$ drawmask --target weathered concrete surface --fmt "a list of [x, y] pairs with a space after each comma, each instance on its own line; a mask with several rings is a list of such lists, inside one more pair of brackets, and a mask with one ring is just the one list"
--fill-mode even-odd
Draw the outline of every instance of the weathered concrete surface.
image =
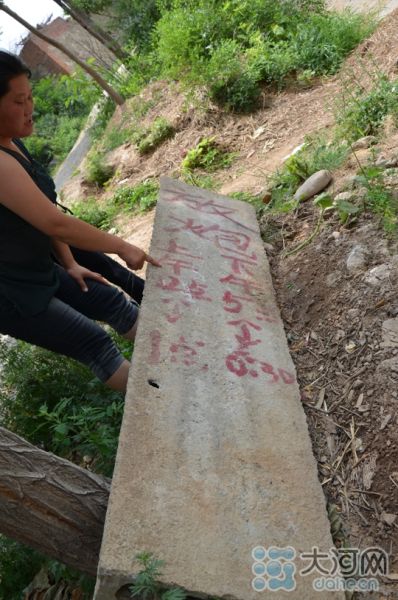
[[[312, 589], [314, 574], [299, 576], [298, 571], [312, 562], [300, 559], [300, 552], [311, 553], [313, 546], [327, 553], [333, 547], [326, 511], [292, 363], [275, 300], [268, 264], [263, 249], [253, 208], [246, 204], [163, 178], [150, 254], [162, 260], [162, 269], [150, 268], [138, 331], [101, 553], [95, 600], [111, 600], [122, 585], [132, 581], [141, 566], [133, 559], [144, 550], [165, 561], [162, 582], [181, 586], [194, 595], [207, 594], [221, 597], [251, 599], [259, 597], [252, 587], [252, 550], [259, 546], [293, 547], [296, 552], [296, 590], [289, 593], [289, 600], [319, 600], [326, 595]], [[277, 600], [286, 599], [286, 591], [263, 591], [261, 597]], [[344, 599], [343, 593], [330, 592], [327, 599]], [[281, 580], [274, 577], [270, 585], [279, 585]]]

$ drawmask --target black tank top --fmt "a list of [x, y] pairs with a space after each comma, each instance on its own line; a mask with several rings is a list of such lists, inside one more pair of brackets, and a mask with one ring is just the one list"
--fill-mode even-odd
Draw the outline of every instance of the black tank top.
[[[16, 311], [23, 317], [33, 316], [45, 310], [59, 285], [57, 274], [51, 254], [51, 238], [38, 230], [0, 203], [0, 310], [3, 314]], [[20, 153], [1, 146], [0, 149], [15, 158], [30, 176], [37, 186], [52, 202], [56, 203], [56, 194], [54, 182], [41, 165], [31, 157], [27, 150], [19, 140], [14, 140], [15, 144], [24, 152], [26, 159]]]

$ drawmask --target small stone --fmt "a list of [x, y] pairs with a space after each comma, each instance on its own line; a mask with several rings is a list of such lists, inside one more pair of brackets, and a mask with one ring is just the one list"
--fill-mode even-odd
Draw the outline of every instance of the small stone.
[[359, 139], [355, 142], [351, 146], [353, 150], [365, 149], [370, 147], [372, 145], [376, 144], [378, 140], [375, 136], [366, 136]]
[[352, 249], [348, 257], [346, 262], [346, 266], [348, 271], [353, 272], [361, 270], [365, 268], [368, 254], [364, 246], [360, 244], [356, 244]]
[[385, 320], [382, 324], [382, 341], [381, 346], [384, 348], [396, 348], [398, 345], [398, 317], [394, 318]]
[[336, 231], [332, 232], [330, 237], [336, 240], [337, 240], [341, 237], [341, 233], [339, 231]]
[[341, 277], [341, 275], [339, 272], [335, 271], [336, 272], [329, 273], [327, 276], [325, 281], [327, 286], [329, 287], [333, 287], [339, 281]]
[[351, 308], [353, 309], [349, 309], [346, 314], [347, 314], [348, 319], [352, 320], [357, 318], [359, 316], [360, 312], [361, 311], [357, 308]]
[[381, 520], [385, 523], [390, 526], [393, 525], [397, 517], [397, 515], [393, 513], [382, 512], [381, 515]]
[[380, 430], [384, 430], [390, 421], [393, 415], [389, 414], [384, 417], [380, 426]]
[[387, 159], [384, 155], [380, 155], [376, 161], [375, 166], [387, 169], [388, 168], [392, 168], [397, 166], [398, 164], [398, 157], [394, 156]]
[[356, 349], [357, 347], [355, 343], [356, 342], [350, 341], [345, 345], [345, 348], [346, 352], [350, 354], [353, 353]]
[[294, 199], [298, 201], [306, 200], [312, 197], [327, 187], [332, 180], [332, 176], [329, 170], [322, 170], [315, 173], [306, 180], [298, 189], [294, 195]]
[[380, 283], [388, 279], [391, 273], [391, 265], [385, 263], [372, 268], [368, 271], [365, 276], [364, 280], [367, 284], [375, 287], [380, 285]]
[[349, 202], [356, 199], [356, 195], [354, 191], [346, 191], [338, 194], [334, 197], [334, 201], [338, 202], [341, 201]]

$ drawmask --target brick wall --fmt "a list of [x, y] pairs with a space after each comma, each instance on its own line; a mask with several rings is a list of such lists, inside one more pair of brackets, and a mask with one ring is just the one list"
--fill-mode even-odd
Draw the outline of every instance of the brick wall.
[[[67, 20], [58, 17], [52, 22], [39, 28], [45, 35], [58, 41], [63, 44], [80, 58], [85, 61], [92, 57], [103, 67], [108, 68], [112, 65], [113, 57], [111, 53], [77, 23], [71, 19]], [[20, 56], [32, 71], [34, 77], [37, 78], [52, 74], [72, 73], [76, 67], [75, 63], [59, 50], [33, 34], [29, 34], [23, 44]]]

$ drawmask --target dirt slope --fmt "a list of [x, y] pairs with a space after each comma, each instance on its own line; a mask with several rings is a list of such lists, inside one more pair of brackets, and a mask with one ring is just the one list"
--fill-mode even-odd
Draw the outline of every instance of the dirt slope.
[[[319, 477], [334, 518], [335, 543], [346, 543], [352, 547], [380, 546], [390, 554], [390, 573], [398, 573], [398, 392], [397, 388], [398, 346], [383, 346], [383, 322], [398, 315], [398, 247], [396, 242], [385, 239], [374, 217], [364, 213], [352, 228], [346, 228], [334, 217], [329, 217], [318, 236], [298, 254], [289, 257], [285, 254], [313, 231], [318, 216], [311, 203], [303, 203], [296, 213], [274, 218], [263, 218], [261, 228], [267, 242], [276, 291], [293, 357], [296, 365], [315, 455], [319, 463]], [[333, 105], [340, 97], [348, 78], [355, 78], [364, 86], [369, 85], [369, 71], [380, 70], [396, 77], [398, 50], [398, 11], [394, 11], [380, 26], [377, 32], [359, 47], [348, 60], [340, 75], [306, 89], [294, 89], [278, 93], [264, 92], [263, 107], [254, 114], [241, 116], [226, 114], [214, 107], [202, 112], [187, 104], [182, 93], [162, 82], [151, 85], [142, 95], [145, 100], [156, 99], [156, 105], [146, 114], [143, 125], [151, 123], [157, 115], [165, 116], [177, 129], [177, 135], [146, 159], [141, 158], [130, 143], [110, 153], [108, 160], [118, 168], [117, 184], [133, 185], [146, 178], [164, 175], [178, 176], [182, 156], [203, 137], [215, 136], [219, 142], [239, 155], [230, 168], [214, 176], [224, 194], [239, 191], [258, 193], [266, 187], [266, 177], [281, 165], [282, 159], [304, 140], [304, 136], [334, 124]], [[139, 219], [121, 221], [117, 226], [124, 236], [148, 250], [152, 219], [150, 215]], [[346, 261], [353, 246], [360, 243], [367, 248], [367, 263], [363, 271], [353, 274], [347, 270]], [[66, 201], [92, 193], [79, 175], [63, 191]], [[365, 275], [373, 266], [391, 263], [390, 275], [373, 286], [364, 282]], [[398, 599], [398, 585], [385, 578], [379, 595], [361, 595], [357, 598]], [[398, 154], [398, 133], [387, 130], [379, 150], [388, 156]], [[343, 180], [357, 171], [357, 161], [352, 160], [334, 175], [333, 192], [341, 188]], [[114, 125], [124, 116], [119, 111], [114, 118]], [[366, 161], [369, 155], [365, 152], [359, 157]]]

